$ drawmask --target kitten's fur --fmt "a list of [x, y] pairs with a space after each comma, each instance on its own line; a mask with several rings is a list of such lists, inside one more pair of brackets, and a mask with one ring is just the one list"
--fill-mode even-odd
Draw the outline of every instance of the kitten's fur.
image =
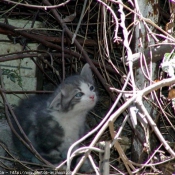
[[[35, 95], [21, 101], [19, 106], [15, 110], [15, 114], [21, 126], [31, 142], [34, 147], [40, 154], [44, 158], [50, 162], [54, 164], [58, 164], [66, 159], [68, 148], [84, 134], [85, 122], [85, 118], [87, 113], [95, 106], [97, 99], [91, 70], [88, 63], [83, 68], [80, 75], [77, 75], [69, 77], [62, 83], [52, 95]], [[37, 160], [33, 154], [14, 136], [14, 142], [17, 148], [23, 156], [23, 159], [34, 162]], [[14, 126], [19, 134], [21, 135], [15, 124]]]

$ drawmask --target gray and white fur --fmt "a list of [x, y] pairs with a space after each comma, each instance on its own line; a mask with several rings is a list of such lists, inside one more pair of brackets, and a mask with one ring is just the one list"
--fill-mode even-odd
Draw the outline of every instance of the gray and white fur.
[[[84, 134], [86, 114], [96, 105], [97, 99], [91, 70], [90, 69], [89, 64], [85, 64], [81, 71], [80, 75], [75, 75], [67, 78], [56, 90], [52, 95], [41, 94], [32, 96], [27, 99], [22, 100], [19, 105], [15, 110], [15, 114], [19, 122], [25, 133], [28, 137], [34, 147], [40, 154], [44, 158], [53, 164], [58, 164], [65, 160], [67, 155], [68, 148]], [[22, 156], [24, 160], [35, 162], [37, 162], [35, 157], [20, 141], [16, 136], [13, 136], [14, 143]], [[19, 130], [14, 123], [14, 126], [19, 134], [21, 135]]]

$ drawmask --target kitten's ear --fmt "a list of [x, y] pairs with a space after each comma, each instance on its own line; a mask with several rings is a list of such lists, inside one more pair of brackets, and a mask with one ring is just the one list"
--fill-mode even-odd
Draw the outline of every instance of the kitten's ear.
[[71, 101], [74, 96], [75, 96], [76, 92], [76, 90], [74, 86], [70, 84], [66, 84], [62, 90], [61, 91], [62, 96], [61, 101], [61, 106], [63, 111], [68, 111], [71, 105]]
[[62, 91], [58, 92], [58, 94], [54, 97], [49, 106], [49, 108], [58, 108], [59, 105], [61, 100], [61, 92]]
[[92, 72], [90, 68], [90, 66], [87, 62], [82, 69], [80, 75], [82, 76], [88, 81], [93, 84], [93, 77]]
[[57, 94], [52, 100], [49, 106], [50, 108], [54, 108], [56, 110], [61, 110], [65, 111], [69, 110], [70, 105], [71, 105], [70, 103], [71, 99], [75, 96], [76, 92], [74, 89], [76, 88], [72, 87], [74, 86], [70, 84], [66, 84], [62, 83], [60, 87]]

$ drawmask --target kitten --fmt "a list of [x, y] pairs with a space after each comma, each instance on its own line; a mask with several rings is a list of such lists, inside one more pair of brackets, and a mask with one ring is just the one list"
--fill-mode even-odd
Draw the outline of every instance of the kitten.
[[[67, 152], [70, 146], [82, 136], [84, 135], [85, 123], [86, 114], [96, 105], [97, 99], [91, 70], [90, 69], [89, 64], [85, 64], [80, 74], [81, 75], [77, 75], [69, 77], [61, 84], [59, 86], [53, 94], [54, 95], [49, 95], [43, 94], [32, 96], [27, 99], [22, 100], [19, 105], [15, 110], [15, 114], [21, 126], [31, 142], [34, 147], [40, 154], [44, 158], [53, 164], [58, 164], [65, 160], [67, 155]], [[34, 162], [38, 162], [36, 157], [24, 146], [16, 136], [13, 136], [14, 143], [22, 156], [25, 160]], [[14, 126], [19, 134], [21, 135], [19, 130], [14, 123]]]

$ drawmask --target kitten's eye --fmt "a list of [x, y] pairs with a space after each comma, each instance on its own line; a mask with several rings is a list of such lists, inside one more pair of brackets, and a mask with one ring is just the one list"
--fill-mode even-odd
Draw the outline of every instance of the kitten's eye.
[[90, 91], [96, 90], [95, 89], [95, 88], [92, 84], [89, 89], [90, 89]]
[[74, 96], [77, 97], [81, 97], [85, 94], [83, 92], [79, 92]]

